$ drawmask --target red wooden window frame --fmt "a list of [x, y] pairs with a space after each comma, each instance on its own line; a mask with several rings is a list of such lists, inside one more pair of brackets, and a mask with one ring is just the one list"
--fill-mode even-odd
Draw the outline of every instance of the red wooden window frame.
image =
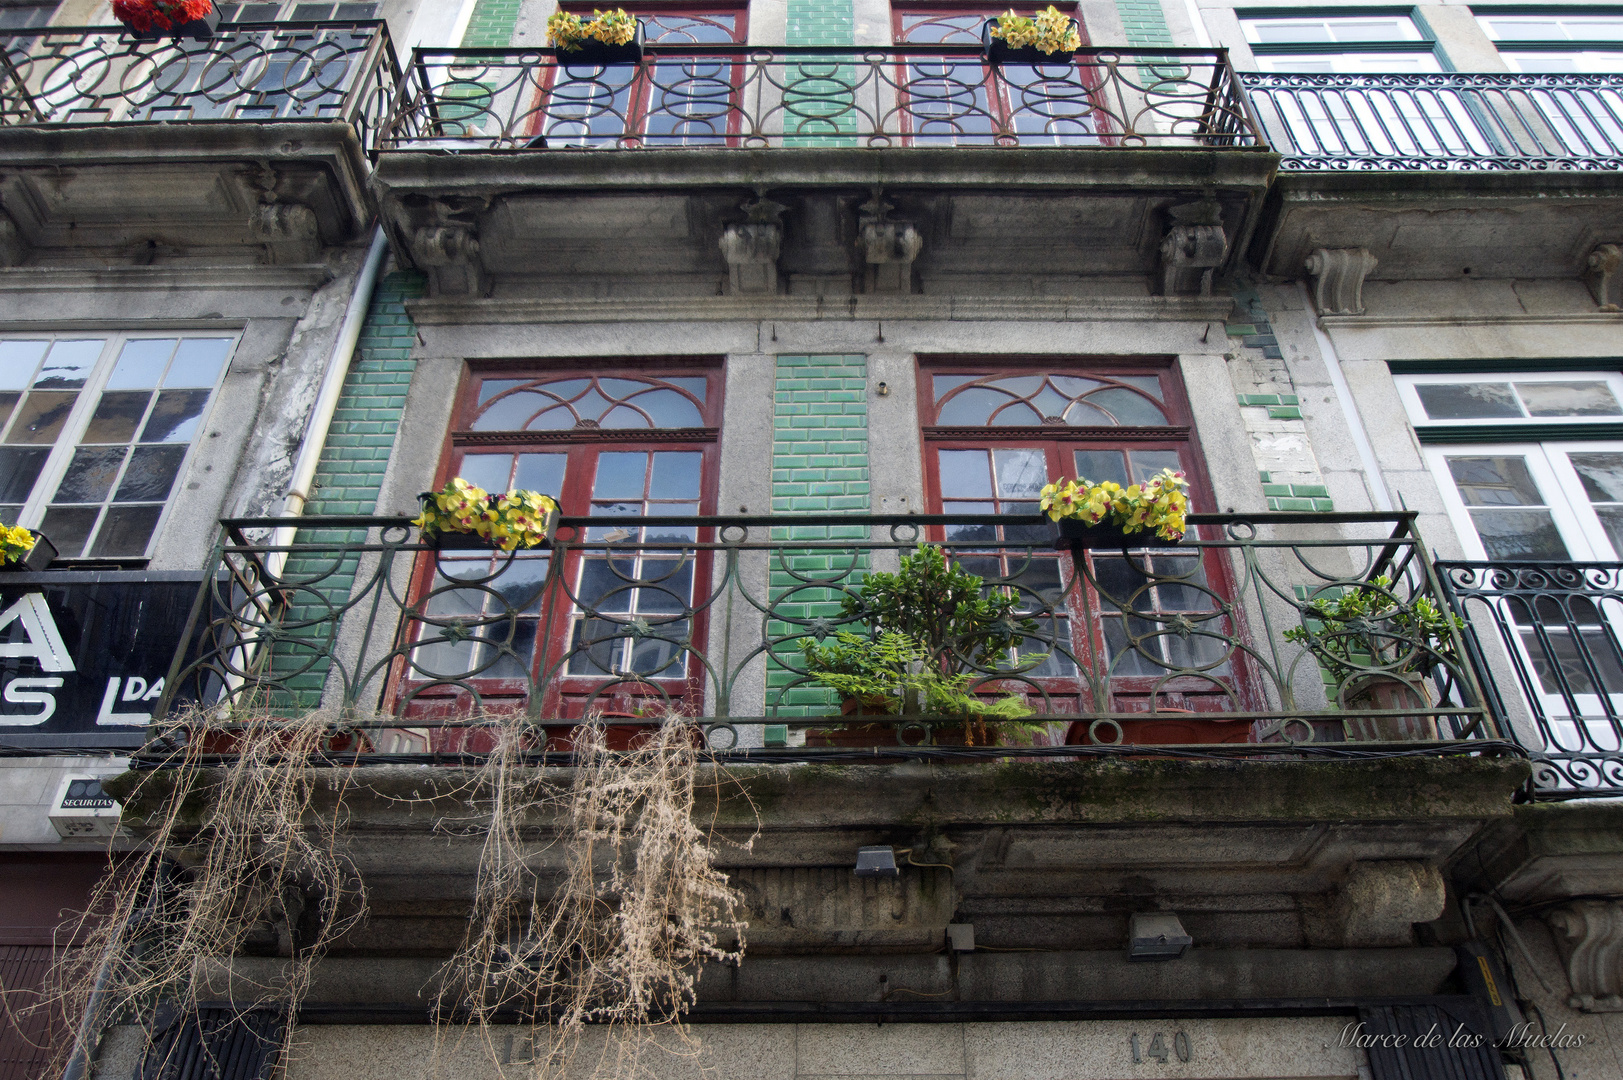
[[[1009, 9], [1007, 5], [947, 0], [922, 3], [892, 3], [892, 39], [898, 44], [909, 44], [904, 19], [910, 15], [939, 16], [977, 15], [982, 21], [993, 19]], [[1010, 96], [1019, 87], [996, 75], [991, 65], [982, 64], [980, 90], [985, 94], [988, 109], [1004, 131], [1012, 129], [1017, 110]], [[906, 106], [910, 79], [907, 62], [898, 62], [896, 76], [903, 123], [912, 131], [915, 126], [915, 117]], [[1082, 49], [1089, 45], [1088, 30], [1079, 5], [1061, 3], [1053, 5], [1077, 20]], [[1091, 97], [1097, 93], [1099, 82], [1097, 70], [1083, 67], [1079, 76]], [[1102, 114], [1096, 110], [1090, 113], [1096, 126], [1092, 135], [1104, 141], [1108, 128]], [[927, 133], [919, 133], [920, 138], [932, 137]], [[978, 136], [969, 135], [962, 138], [972, 139]]]
[[[469, 453], [566, 453], [564, 481], [557, 495], [562, 516], [591, 515], [599, 454], [616, 451], [697, 452], [701, 455], [698, 516], [715, 514], [719, 479], [720, 435], [724, 382], [721, 361], [654, 358], [618, 363], [595, 361], [550, 365], [470, 364], [463, 380], [435, 482], [436, 489], [455, 477]], [[470, 425], [479, 408], [480, 388], [486, 380], [543, 379], [662, 379], [676, 377], [705, 378], [701, 427], [616, 429], [582, 426], [561, 430], [507, 431], [473, 430]], [[542, 717], [568, 719], [580, 718], [593, 691], [618, 679], [612, 674], [570, 674], [564, 658], [570, 650], [577, 612], [571, 598], [579, 587], [587, 554], [571, 549], [562, 568], [554, 568], [542, 593], [543, 601], [528, 668], [529, 677], [543, 687]], [[629, 714], [647, 699], [669, 697], [678, 708], [697, 713], [702, 707], [705, 688], [703, 665], [690, 651], [676, 674], [657, 674], [644, 678], [659, 689], [622, 680], [615, 691], [592, 702], [592, 707], [613, 714]], [[456, 686], [424, 686], [433, 681], [402, 662], [391, 693], [390, 708], [410, 718], [463, 715], [471, 705], [471, 696]], [[530, 680], [521, 677], [464, 679], [478, 690], [487, 709], [523, 708]], [[709, 594], [711, 560], [702, 552], [693, 554], [690, 605]], [[413, 570], [412, 597], [425, 597], [433, 587], [439, 559], [426, 555]], [[706, 641], [707, 613], [702, 607], [694, 613], [689, 639], [698, 644]], [[698, 529], [698, 542], [710, 541], [712, 529]], [[548, 671], [538, 669], [544, 655]], [[564, 539], [577, 539], [565, 528]]]
[[[734, 15], [733, 44], [745, 44], [748, 40], [748, 0], [736, 2], [674, 4], [660, 3], [640, 3], [628, 0], [620, 6], [630, 14], [640, 19], [688, 15], [699, 16]], [[634, 144], [645, 137], [654, 83], [654, 69], [645, 60], [633, 73], [626, 91], [625, 126], [618, 136], [582, 136], [591, 140], [615, 137]], [[729, 97], [729, 108], [723, 132], [716, 133], [729, 145], [736, 144], [741, 128], [740, 116], [736, 107], [745, 74], [745, 65], [741, 56], [731, 67], [727, 77], [732, 87]], [[535, 135], [543, 134], [545, 122], [540, 111], [550, 100], [559, 69], [551, 66], [537, 91], [535, 107], [537, 119]], [[561, 11], [590, 18], [597, 4], [568, 1], [558, 5]], [[720, 65], [728, 62], [719, 58], [714, 62]]]
[[[1119, 450], [1176, 450], [1189, 477], [1193, 512], [1215, 512], [1210, 484], [1184, 389], [1171, 359], [1114, 358], [1080, 361], [1047, 358], [919, 357], [917, 365], [917, 400], [927, 497], [931, 513], [943, 513], [939, 450], [1042, 449], [1048, 464], [1048, 479], [1077, 476], [1072, 451], [1080, 449]], [[1169, 424], [1152, 426], [1077, 426], [1049, 421], [1038, 426], [947, 427], [935, 423], [938, 408], [933, 376], [958, 374], [1000, 378], [1041, 374], [1158, 376]], [[1157, 688], [1155, 675], [1116, 675], [1110, 681], [1111, 703], [1090, 702], [1086, 680], [1061, 676], [1036, 678], [1057, 705], [1069, 699], [1076, 702], [1075, 712], [1133, 712], [1150, 710], [1152, 691], [1158, 711], [1223, 712], [1264, 708], [1254, 666], [1237, 650], [1224, 678], [1233, 696], [1218, 692], [1205, 677], [1179, 675]], [[1106, 656], [1104, 620], [1099, 596], [1089, 586], [1088, 606], [1093, 617], [1085, 622], [1076, 587], [1066, 594], [1072, 646], [1079, 660]], [[1202, 563], [1207, 587], [1224, 598], [1235, 598], [1233, 578], [1221, 549], [1206, 549]], [[1245, 629], [1238, 608], [1224, 631], [1245, 640]], [[930, 528], [931, 539], [946, 540], [945, 526]], [[1089, 552], [1086, 556], [1096, 568], [1098, 559], [1112, 557]], [[1005, 688], [1019, 692], [1019, 684], [1011, 682]]]

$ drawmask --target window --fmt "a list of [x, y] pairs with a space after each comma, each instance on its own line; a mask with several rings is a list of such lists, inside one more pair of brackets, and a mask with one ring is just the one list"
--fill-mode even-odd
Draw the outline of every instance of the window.
[[[1000, 133], [1018, 133], [1022, 145], [1041, 145], [1046, 138], [1058, 146], [1097, 142], [1102, 128], [1092, 87], [1074, 62], [1033, 65], [1009, 64], [994, 68], [979, 61], [915, 58], [906, 62], [899, 73], [905, 99], [904, 114], [912, 128], [914, 144], [942, 143], [956, 145], [995, 142]], [[894, 39], [901, 44], [981, 45], [984, 24], [1006, 10], [992, 5], [979, 8], [897, 5], [892, 10]], [[1087, 44], [1086, 30], [1082, 28], [1082, 43]]]
[[216, 3], [222, 22], [327, 21], [371, 20], [377, 18], [379, 4], [375, 2], [320, 2], [314, 3], [291, 0], [291, 2], [261, 3]]
[[1422, 32], [1410, 14], [1375, 10], [1328, 15], [1272, 16], [1255, 10], [1240, 13], [1245, 35], [1261, 71], [1355, 74], [1369, 72], [1384, 74], [1439, 72], [1433, 39]]
[[234, 337], [60, 334], [0, 339], [0, 519], [44, 531], [65, 558], [141, 558], [148, 554], [235, 343]]
[[[1225, 610], [1226, 573], [1219, 559], [1188, 550], [1092, 551], [1087, 556], [1092, 581], [1083, 589], [1068, 580], [1070, 559], [1053, 553], [1047, 527], [946, 525], [937, 537], [954, 545], [954, 559], [998, 588], [1032, 600], [1028, 610], [1055, 613], [1019, 651], [1026, 656], [1048, 653], [1041, 666], [1025, 675], [1075, 711], [1206, 711], [1238, 709], [1249, 696], [1230, 651], [1231, 618]], [[922, 368], [920, 404], [926, 450], [926, 478], [934, 513], [1033, 515], [1041, 486], [1062, 476], [1131, 484], [1169, 468], [1201, 473], [1182, 389], [1170, 366], [983, 366], [944, 362]], [[1195, 482], [1196, 499], [1204, 499], [1206, 486]], [[1184, 632], [1167, 632], [1174, 621]]]
[[[539, 90], [545, 99], [545, 120], [540, 134], [547, 147], [615, 145], [625, 137], [662, 145], [716, 145], [737, 132], [736, 98], [744, 73], [742, 64], [728, 58], [695, 57], [667, 57], [640, 65], [599, 66], [561, 62], [551, 75], [551, 84]], [[645, 43], [665, 45], [730, 45], [746, 41], [746, 8], [694, 6], [677, 10], [633, 9], [643, 23]], [[563, 9], [590, 16], [592, 7], [566, 4]]]
[[1581, 9], [1553, 9], [1540, 13], [1525, 13], [1521, 10], [1502, 13], [1480, 8], [1474, 10], [1479, 24], [1486, 35], [1497, 43], [1500, 55], [1513, 71], [1533, 73], [1623, 73], [1623, 13], [1585, 11]]
[[407, 672], [408, 693], [428, 708], [435, 698], [465, 698], [470, 687], [486, 699], [523, 697], [534, 686], [545, 687], [547, 715], [579, 715], [587, 706], [625, 713], [648, 695], [701, 699], [701, 667], [691, 643], [702, 635], [704, 619], [694, 612], [694, 597], [708, 589], [708, 564], [692, 550], [701, 530], [679, 522], [647, 523], [646, 518], [690, 518], [713, 511], [721, 385], [718, 370], [645, 364], [628, 371], [520, 373], [492, 370], [473, 373], [465, 393], [443, 479], [460, 476], [490, 492], [522, 487], [557, 496], [563, 514], [626, 519], [624, 524], [594, 525], [555, 569], [550, 547], [508, 555], [479, 550], [443, 551], [421, 575], [416, 647]]

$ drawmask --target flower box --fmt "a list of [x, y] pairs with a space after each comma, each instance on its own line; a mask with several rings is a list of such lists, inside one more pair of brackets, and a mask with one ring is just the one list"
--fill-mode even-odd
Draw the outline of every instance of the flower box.
[[644, 52], [644, 24], [638, 19], [635, 37], [632, 41], [621, 44], [614, 44], [591, 38], [578, 38], [570, 49], [556, 44], [554, 48], [557, 61], [562, 67], [632, 65], [641, 63]]
[[1125, 533], [1120, 526], [1107, 522], [1089, 525], [1077, 518], [1064, 518], [1050, 523], [1055, 549], [1064, 550], [1109, 549], [1155, 547], [1176, 547], [1180, 541], [1162, 539], [1156, 532], [1146, 529], [1130, 534]]
[[[502, 549], [493, 540], [471, 532], [437, 531], [423, 537], [424, 545], [435, 550], [476, 550], [497, 551]], [[549, 539], [554, 535], [560, 513], [555, 509], [548, 512], [544, 519], [544, 535]], [[513, 550], [525, 550], [523, 547]]]
[[58, 551], [53, 544], [43, 533], [34, 532], [34, 546], [18, 560], [6, 559], [0, 560], [0, 571], [25, 572], [37, 572], [45, 570], [58, 555]]
[[[988, 65], [997, 66], [1009, 64], [1022, 65], [1069, 65], [1074, 61], [1075, 50], [1059, 49], [1048, 53], [1035, 46], [1012, 47], [1001, 38], [993, 37], [991, 31], [998, 23], [998, 19], [989, 19], [983, 26], [983, 58]], [[1075, 19], [1069, 19], [1070, 26], [1079, 32], [1079, 25]]]
[[130, 37], [137, 43], [155, 43], [171, 37], [176, 40], [184, 38], [202, 42], [212, 40], [220, 22], [220, 12], [211, 6], [207, 12], [196, 18], [172, 18], [169, 13], [171, 5], [149, 0], [135, 0], [134, 3], [115, 5], [115, 14], [125, 26]]

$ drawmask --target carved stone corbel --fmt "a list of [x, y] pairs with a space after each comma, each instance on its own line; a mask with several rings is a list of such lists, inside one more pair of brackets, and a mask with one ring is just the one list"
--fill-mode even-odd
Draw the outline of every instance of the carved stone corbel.
[[1446, 899], [1445, 885], [1440, 870], [1427, 863], [1410, 860], [1381, 860], [1355, 863], [1337, 898], [1336, 913], [1342, 927], [1342, 946], [1350, 948], [1408, 946], [1413, 944], [1413, 924], [1435, 921], [1443, 913]]
[[735, 295], [772, 295], [779, 291], [777, 262], [782, 245], [783, 231], [779, 218], [787, 207], [763, 198], [743, 205], [748, 218], [747, 222], [727, 225], [718, 244], [729, 268], [729, 293]]
[[913, 290], [912, 266], [923, 246], [923, 238], [911, 223], [889, 221], [889, 212], [894, 208], [883, 200], [877, 189], [870, 201], [861, 207], [857, 244], [866, 264], [864, 289], [867, 293], [890, 294], [911, 294]]
[[258, 205], [250, 217], [250, 231], [265, 248], [265, 263], [269, 265], [305, 264], [319, 261], [322, 249], [317, 218], [313, 210], [301, 204], [271, 202]]
[[1362, 315], [1365, 309], [1362, 299], [1362, 285], [1379, 261], [1364, 248], [1318, 249], [1311, 253], [1305, 263], [1306, 272], [1314, 279], [1313, 298], [1318, 315]]
[[1623, 1012], [1623, 904], [1603, 901], [1578, 901], [1549, 913], [1547, 917], [1566, 967], [1572, 993], [1568, 1000], [1569, 1006], [1590, 1012]]
[[0, 267], [13, 267], [23, 264], [29, 252], [29, 246], [10, 214], [0, 209]]
[[1224, 262], [1228, 251], [1228, 240], [1221, 222], [1221, 209], [1214, 199], [1204, 199], [1199, 202], [1172, 207], [1168, 212], [1173, 221], [1160, 245], [1159, 290], [1162, 295], [1195, 294], [1211, 296], [1214, 270]]
[[1584, 279], [1601, 310], [1611, 312], [1623, 310], [1623, 244], [1607, 243], [1597, 245], [1588, 256], [1584, 273]]
[[463, 222], [447, 222], [442, 224], [420, 227], [413, 232], [410, 246], [413, 262], [427, 273], [431, 291], [434, 295], [479, 297], [487, 293], [488, 281], [480, 257], [480, 245], [474, 225]]

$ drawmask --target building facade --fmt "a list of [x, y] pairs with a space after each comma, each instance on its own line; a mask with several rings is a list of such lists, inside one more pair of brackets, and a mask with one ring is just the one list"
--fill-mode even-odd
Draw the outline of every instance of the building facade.
[[[743, 961], [708, 965], [687, 1016], [697, 1047], [644, 1067], [737, 1077], [1623, 1077], [1623, 651], [1616, 628], [1623, 533], [1623, 12], [1600, 4], [1278, 5], [1176, 0], [1078, 0], [1072, 58], [986, 59], [993, 5], [866, 0], [634, 3], [640, 60], [573, 58], [546, 47], [553, 0], [222, 5], [213, 38], [131, 43], [101, 3], [0, 5], [7, 52], [0, 150], [0, 519], [43, 532], [59, 551], [48, 570], [0, 573], [0, 979], [25, 1002], [111, 857], [127, 867], [156, 828], [150, 720], [202, 710], [330, 718], [310, 813], [344, 819], [343, 852], [369, 890], [369, 916], [327, 946], [297, 1012], [295, 1054], [222, 1059], [206, 1028], [123, 1013], [78, 1036], [102, 1080], [228, 1072], [308, 1078], [523, 1071], [537, 1055], [522, 1024], [452, 1045], [427, 1020], [441, 969], [468, 927], [483, 834], [461, 822], [470, 779], [518, 716], [536, 777], [566, 777], [582, 719], [601, 715], [624, 750], [665, 713], [694, 717], [706, 756], [698, 810], [749, 923]], [[849, 719], [802, 646], [881, 627], [855, 598], [871, 575], [898, 571], [934, 544], [1003, 612], [988, 638], [946, 622], [940, 649], [975, 702], [1017, 697], [1031, 717], [1002, 725], [913, 710]], [[1036, 508], [1044, 485], [1068, 476], [1140, 484], [1167, 467], [1187, 474], [1194, 516], [1182, 545], [1060, 548]], [[453, 479], [556, 496], [562, 520], [549, 544], [512, 554], [421, 542], [418, 496]], [[297, 955], [309, 889], [219, 963], [265, 982]], [[40, 1077], [76, 1032], [37, 1013], [10, 1019], [3, 1076]], [[538, 812], [522, 830], [539, 866], [557, 870], [567, 822]], [[253, 1003], [210, 982], [210, 1017]], [[892, 867], [858, 875], [859, 848]]]

